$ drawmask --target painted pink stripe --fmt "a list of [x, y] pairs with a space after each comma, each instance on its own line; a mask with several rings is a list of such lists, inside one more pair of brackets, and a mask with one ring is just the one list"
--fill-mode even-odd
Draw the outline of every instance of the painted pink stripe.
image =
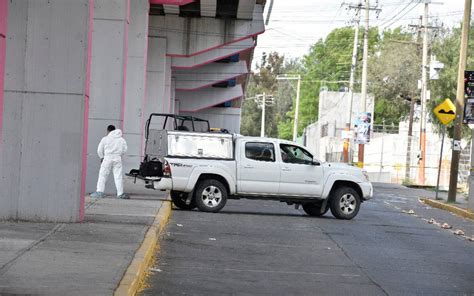
[[4, 79], [6, 56], [6, 40], [7, 28], [8, 6], [8, 0], [0, 0], [0, 155], [1, 157], [2, 147], [3, 123], [4, 98]]
[[239, 96], [234, 98], [224, 100], [224, 101], [219, 102], [215, 104], [204, 107], [199, 109], [193, 110], [178, 110], [181, 112], [190, 112], [188, 113], [194, 112], [198, 112], [202, 110], [208, 109], [220, 104], [230, 101], [234, 101], [239, 99], [243, 96]]
[[85, 213], [85, 194], [87, 167], [87, 155], [88, 139], [89, 107], [90, 85], [91, 68], [92, 52], [92, 37], [93, 27], [94, 5], [94, 0], [89, 0], [89, 18], [88, 22], [87, 43], [87, 57], [86, 66], [85, 89], [84, 104], [83, 127], [83, 135], [82, 158], [82, 170], [81, 191], [80, 202], [79, 215], [79, 219], [82, 223]]
[[128, 57], [128, 50], [129, 36], [130, 14], [130, 0], [128, 0], [127, 3], [127, 12], [126, 19], [124, 25], [124, 38], [123, 61], [123, 71], [122, 86], [121, 109], [121, 118], [120, 116], [121, 124], [121, 128], [123, 133], [125, 133], [124, 127], [125, 127], [124, 121], [125, 119], [125, 112], [126, 90], [127, 73]]
[[265, 32], [265, 30], [263, 30], [263, 31], [240, 38], [218, 45], [190, 54], [186, 55], [178, 54], [168, 54], [166, 55], [170, 57], [185, 58], [192, 57], [218, 48], [228, 45], [247, 39], [255, 37]]
[[206, 88], [215, 84], [220, 83], [233, 79], [235, 79], [241, 76], [249, 74], [250, 73], [244, 73], [242, 74], [228, 78], [214, 82], [212, 82], [208, 84], [194, 88], [189, 89], [181, 88], [176, 88], [176, 91], [194, 91], [199, 90], [205, 88]]
[[214, 62], [231, 56], [245, 51], [256, 47], [254, 46], [250, 46], [252, 47], [245, 48], [241, 50], [234, 52], [233, 53], [218, 57], [202, 63], [191, 66], [172, 66], [173, 69], [190, 69], [203, 66]]
[[150, 0], [150, 4], [158, 4], [172, 5], [176, 5], [180, 6], [192, 3], [196, 0]]
[[[141, 133], [140, 154], [141, 158], [145, 157], [144, 156], [144, 140], [145, 122], [147, 97], [147, 82], [148, 50], [148, 34], [146, 34], [146, 40], [144, 58], [144, 91], [142, 103], [141, 114]], [[148, 28], [149, 24], [149, 15], [147, 12], [146, 17], [146, 28]], [[149, 10], [149, 6], [147, 10], [148, 12]]]

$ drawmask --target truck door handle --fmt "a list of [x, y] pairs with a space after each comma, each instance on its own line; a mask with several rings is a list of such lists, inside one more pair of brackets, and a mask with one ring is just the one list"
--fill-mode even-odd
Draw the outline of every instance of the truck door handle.
[[282, 171], [291, 171], [291, 169], [289, 168], [282, 168]]
[[251, 168], [255, 168], [253, 166], [249, 165], [245, 165], [244, 168], [249, 168], [250, 169]]

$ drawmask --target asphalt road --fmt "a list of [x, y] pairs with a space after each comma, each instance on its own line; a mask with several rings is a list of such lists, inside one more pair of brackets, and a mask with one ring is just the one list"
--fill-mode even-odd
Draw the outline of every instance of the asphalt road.
[[[438, 209], [432, 209], [418, 202], [417, 196], [424, 192], [393, 186], [378, 185], [376, 189], [374, 199], [363, 204], [358, 216], [350, 221], [335, 220], [329, 212], [324, 218], [310, 218], [301, 211], [280, 202], [242, 200], [229, 202], [219, 214], [211, 214], [194, 211], [174, 211], [162, 241], [157, 263], [151, 270], [151, 275], [143, 295], [366, 295], [474, 295], [474, 242], [470, 242], [466, 237], [474, 234], [474, 223]], [[446, 222], [453, 228], [445, 230], [439, 226]], [[463, 230], [465, 236], [452, 234], [458, 229]]]

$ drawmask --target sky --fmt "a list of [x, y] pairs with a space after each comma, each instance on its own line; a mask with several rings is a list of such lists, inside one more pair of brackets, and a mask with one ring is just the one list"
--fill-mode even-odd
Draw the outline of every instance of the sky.
[[[343, 0], [274, 0], [273, 10], [270, 15], [270, 20], [265, 32], [258, 37], [258, 43], [254, 55], [254, 63], [260, 61], [263, 52], [276, 51], [288, 57], [300, 57], [308, 53], [310, 46], [320, 38], [324, 38], [335, 28], [353, 25], [352, 20], [356, 11], [347, 9]], [[379, 0], [378, 7], [382, 9], [378, 17], [375, 12], [371, 12], [370, 26], [394, 28], [401, 25], [418, 24], [420, 15], [422, 15], [424, 4], [419, 0]], [[464, 0], [434, 0], [429, 6], [429, 13], [431, 22], [438, 18], [438, 24], [442, 23], [449, 27], [461, 23], [464, 6]], [[267, 0], [263, 17], [267, 17], [268, 9], [271, 0]], [[360, 2], [358, 0], [346, 1], [347, 4]], [[370, 5], [375, 5], [377, 1], [370, 0]]]

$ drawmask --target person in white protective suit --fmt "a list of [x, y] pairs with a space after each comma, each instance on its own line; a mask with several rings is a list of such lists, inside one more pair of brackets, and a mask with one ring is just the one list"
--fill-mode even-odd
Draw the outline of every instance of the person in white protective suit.
[[126, 142], [122, 137], [122, 132], [120, 129], [116, 129], [112, 124], [107, 127], [107, 136], [103, 137], [99, 144], [97, 152], [101, 160], [101, 165], [97, 185], [97, 191], [91, 194], [91, 197], [100, 198], [105, 196], [105, 184], [112, 169], [113, 172], [118, 198], [129, 199], [128, 195], [124, 193], [123, 186], [122, 157], [127, 151], [127, 146]]

